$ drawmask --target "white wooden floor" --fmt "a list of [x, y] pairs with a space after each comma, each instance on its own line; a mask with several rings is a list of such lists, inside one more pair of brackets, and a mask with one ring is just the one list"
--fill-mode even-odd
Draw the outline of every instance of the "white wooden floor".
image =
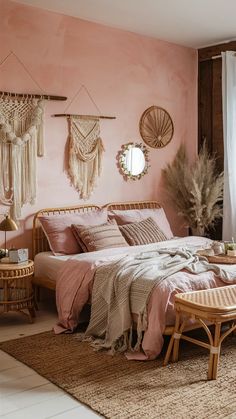
[[[2, 351], [0, 351], [0, 417], [8, 419], [42, 419], [47, 418], [70, 419], [90, 419], [100, 417], [92, 411], [72, 398], [67, 394], [31, 369], [16, 360]], [[50, 330], [55, 323], [56, 319], [56, 313], [55, 309], [49, 301], [47, 304], [41, 307], [33, 324], [28, 323], [28, 319], [17, 313], [8, 313], [0, 316], [0, 341], [4, 341], [38, 333], [45, 331]]]

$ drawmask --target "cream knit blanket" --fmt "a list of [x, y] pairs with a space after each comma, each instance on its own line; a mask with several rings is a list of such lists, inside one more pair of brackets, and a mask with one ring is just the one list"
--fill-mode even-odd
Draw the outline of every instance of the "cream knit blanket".
[[[98, 267], [96, 271], [92, 294], [92, 302], [90, 322], [85, 334], [86, 338], [90, 337], [97, 338], [93, 341], [93, 345], [99, 349], [103, 348], [112, 349], [112, 352], [119, 351], [124, 351], [127, 349], [139, 350], [142, 338], [142, 332], [146, 330], [147, 326], [147, 305], [152, 289], [169, 276], [179, 271], [184, 268], [193, 273], [199, 273], [212, 270], [228, 284], [231, 280], [231, 276], [235, 276], [219, 268], [219, 266], [209, 264], [206, 259], [194, 254], [187, 250], [158, 250], [160, 251], [145, 252], [138, 255], [127, 256], [121, 257], [118, 261]], [[132, 314], [138, 315], [137, 332], [138, 339], [135, 347], [131, 349], [132, 333]]]

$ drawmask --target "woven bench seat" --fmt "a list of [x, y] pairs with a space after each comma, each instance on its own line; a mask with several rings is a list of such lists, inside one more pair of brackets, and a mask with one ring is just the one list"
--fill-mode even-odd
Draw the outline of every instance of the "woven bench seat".
[[[236, 285], [223, 287], [212, 289], [176, 294], [175, 299], [176, 318], [174, 331], [171, 337], [164, 361], [165, 366], [168, 362], [172, 352], [172, 362], [178, 361], [179, 353], [179, 344], [181, 338], [210, 350], [207, 379], [216, 379], [219, 361], [220, 351], [222, 341], [232, 332], [236, 329], [234, 322], [236, 319]], [[189, 318], [199, 323], [205, 330], [209, 340], [209, 343], [185, 335], [185, 325], [189, 323]], [[222, 332], [221, 327], [223, 322], [232, 322], [226, 331]], [[209, 329], [209, 324], [214, 325], [214, 332]]]

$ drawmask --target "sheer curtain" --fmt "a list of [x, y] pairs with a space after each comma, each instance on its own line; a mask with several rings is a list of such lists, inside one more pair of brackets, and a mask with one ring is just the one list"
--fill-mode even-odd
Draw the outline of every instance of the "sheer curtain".
[[232, 236], [236, 241], [236, 56], [235, 52], [228, 51], [222, 53], [222, 77], [223, 111], [223, 123], [224, 145], [224, 193], [223, 216], [223, 240], [231, 240]]

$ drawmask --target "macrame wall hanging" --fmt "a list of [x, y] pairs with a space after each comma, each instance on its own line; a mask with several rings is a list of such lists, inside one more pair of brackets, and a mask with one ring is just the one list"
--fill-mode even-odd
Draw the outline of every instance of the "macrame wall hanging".
[[71, 116], [68, 118], [69, 128], [69, 162], [68, 171], [72, 184], [80, 194], [81, 199], [88, 199], [93, 191], [97, 179], [101, 173], [101, 166], [102, 154], [104, 150], [102, 140], [100, 137], [100, 127], [99, 120], [91, 119], [87, 119], [87, 120]]
[[[3, 92], [0, 92], [0, 200], [2, 204], [11, 206], [11, 217], [16, 220], [21, 217], [21, 209], [23, 205], [28, 203], [34, 204], [36, 196], [36, 159], [44, 155], [43, 132], [44, 99], [49, 100], [66, 100], [66, 97], [53, 96], [44, 94], [40, 95], [34, 95]], [[38, 84], [32, 77], [24, 65], [12, 51], [0, 64], [1, 65], [5, 62], [10, 55], [14, 55], [30, 76], [33, 81], [39, 86], [40, 90], [42, 90]]]
[[115, 117], [101, 115], [100, 111], [87, 89], [83, 84], [79, 90], [66, 108], [65, 112], [78, 95], [83, 88], [95, 106], [99, 113], [99, 115], [79, 115], [65, 113], [53, 115], [59, 117], [67, 117], [68, 121], [69, 134], [68, 141], [69, 158], [67, 171], [72, 184], [79, 193], [81, 198], [85, 200], [89, 198], [96, 184], [96, 182], [101, 173], [102, 163], [102, 156], [104, 148], [100, 134], [100, 118], [109, 119], [114, 119]]
[[20, 218], [22, 206], [27, 203], [34, 203], [36, 196], [36, 156], [43, 156], [44, 151], [43, 146], [42, 124], [43, 118], [43, 101], [38, 99], [22, 99], [7, 97], [2, 97], [0, 100], [0, 199], [3, 204], [7, 205], [11, 205], [11, 214], [14, 219]]

